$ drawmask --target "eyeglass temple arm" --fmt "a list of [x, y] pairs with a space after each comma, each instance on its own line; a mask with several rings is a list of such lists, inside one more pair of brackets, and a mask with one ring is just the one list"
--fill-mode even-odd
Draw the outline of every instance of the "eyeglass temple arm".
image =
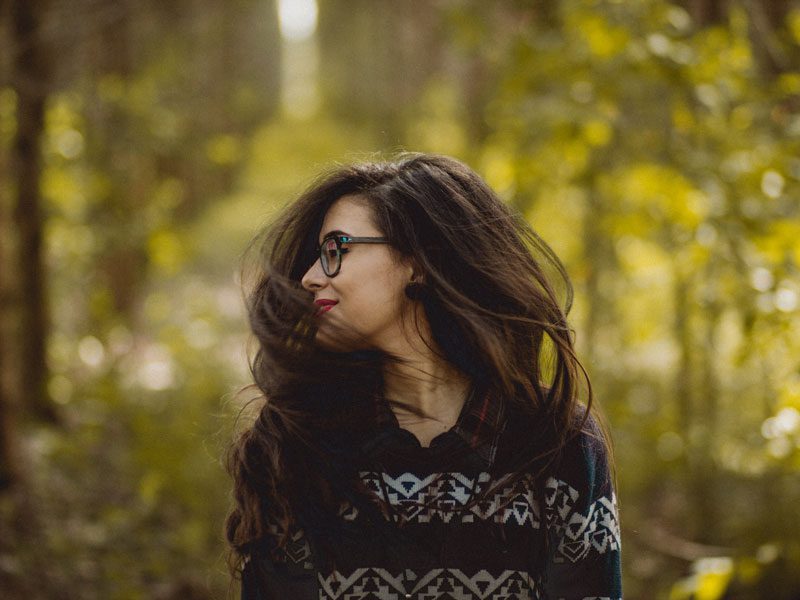
[[388, 239], [381, 237], [356, 237], [342, 236], [340, 239], [342, 243], [350, 243], [354, 242], [359, 243], [388, 243]]

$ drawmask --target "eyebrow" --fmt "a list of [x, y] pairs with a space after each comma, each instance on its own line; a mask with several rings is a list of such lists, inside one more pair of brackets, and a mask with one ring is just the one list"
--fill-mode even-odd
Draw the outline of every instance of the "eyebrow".
[[[336, 229], [338, 230], [334, 230], [328, 231], [323, 237], [322, 235], [322, 240], [324, 240], [329, 237], [333, 235], [343, 235], [350, 236], [350, 234], [346, 232]], [[320, 243], [321, 245], [321, 240]]]

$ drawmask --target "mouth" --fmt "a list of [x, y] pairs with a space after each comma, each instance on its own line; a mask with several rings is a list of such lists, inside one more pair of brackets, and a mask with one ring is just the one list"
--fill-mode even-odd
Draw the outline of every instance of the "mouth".
[[331, 310], [338, 302], [329, 300], [321, 300], [314, 302], [318, 307], [316, 314], [317, 317]]

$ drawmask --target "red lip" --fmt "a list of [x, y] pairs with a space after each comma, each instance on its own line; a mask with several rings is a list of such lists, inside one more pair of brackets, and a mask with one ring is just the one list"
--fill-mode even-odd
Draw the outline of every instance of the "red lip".
[[339, 302], [334, 300], [328, 299], [319, 299], [313, 302], [319, 306], [330, 306], [334, 305], [338, 303]]
[[332, 309], [333, 306], [338, 303], [338, 301], [327, 299], [319, 299], [314, 302], [319, 308], [316, 313], [317, 317], [318, 316]]

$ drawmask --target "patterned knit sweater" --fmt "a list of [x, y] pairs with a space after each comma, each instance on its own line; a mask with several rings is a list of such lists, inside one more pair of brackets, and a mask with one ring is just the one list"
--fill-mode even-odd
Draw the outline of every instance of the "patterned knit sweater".
[[[354, 505], [343, 504], [340, 516], [347, 534], [334, 541], [334, 567], [319, 562], [301, 528], [296, 531], [291, 544], [276, 557], [255, 556], [246, 561], [242, 579], [242, 600], [446, 600], [621, 599], [620, 538], [616, 502], [605, 451], [592, 418], [582, 434], [570, 440], [554, 474], [538, 484], [532, 472], [511, 483], [503, 483], [518, 463], [536, 448], [534, 423], [513, 408], [501, 408], [488, 394], [473, 391], [453, 428], [433, 439], [429, 447], [422, 448], [414, 435], [400, 426], [387, 404], [379, 408], [379, 427], [362, 448], [366, 467], [358, 472], [390, 530], [399, 534], [389, 539]], [[482, 490], [496, 488], [485, 500], [469, 506], [470, 500]]]

